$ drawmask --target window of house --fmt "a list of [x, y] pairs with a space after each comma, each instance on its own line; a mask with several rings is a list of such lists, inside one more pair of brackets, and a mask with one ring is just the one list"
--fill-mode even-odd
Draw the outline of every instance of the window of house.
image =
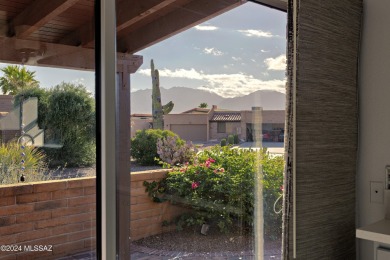
[[217, 125], [217, 133], [226, 133], [226, 122], [218, 122]]

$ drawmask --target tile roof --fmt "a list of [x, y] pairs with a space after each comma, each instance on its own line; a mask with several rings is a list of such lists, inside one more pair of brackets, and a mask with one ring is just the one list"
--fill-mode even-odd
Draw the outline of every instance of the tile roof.
[[234, 122], [241, 121], [241, 113], [233, 112], [225, 112], [223, 113], [214, 113], [214, 114], [210, 121], [219, 122], [227, 122], [225, 121]]

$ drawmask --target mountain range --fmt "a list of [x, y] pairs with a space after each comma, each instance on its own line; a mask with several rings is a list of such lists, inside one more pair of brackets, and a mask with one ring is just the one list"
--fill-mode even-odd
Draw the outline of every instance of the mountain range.
[[[217, 105], [218, 108], [232, 110], [251, 110], [253, 106], [261, 107], [265, 110], [284, 110], [286, 99], [285, 94], [276, 91], [266, 90], [260, 90], [244, 96], [231, 98], [225, 98], [214, 93], [203, 90], [184, 87], [173, 87], [168, 89], [164, 88], [160, 88], [161, 92], [162, 102], [163, 105], [171, 101], [174, 103], [174, 107], [171, 113], [179, 113], [198, 107], [202, 103], [207, 103], [209, 108], [213, 105]], [[131, 92], [131, 113], [144, 113], [151, 114], [152, 100], [151, 96], [152, 94], [152, 89], [144, 89]]]

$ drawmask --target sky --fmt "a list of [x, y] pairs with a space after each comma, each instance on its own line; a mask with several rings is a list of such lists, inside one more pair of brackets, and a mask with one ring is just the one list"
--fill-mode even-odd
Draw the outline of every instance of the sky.
[[[144, 63], [135, 74], [131, 74], [131, 91], [152, 88], [152, 83], [150, 73], [150, 59], [154, 60], [155, 68], [159, 70], [160, 76], [160, 86], [165, 88], [178, 87], [186, 87], [202, 89], [219, 94], [224, 97], [233, 97], [242, 96], [261, 89], [268, 89], [285, 93], [286, 31], [286, 13], [275, 10], [253, 3], [248, 2], [230, 11], [145, 49], [134, 54], [143, 56]], [[52, 87], [64, 81], [84, 84], [90, 91], [94, 93], [94, 73], [90, 72], [34, 67], [27, 66], [29, 70], [36, 71], [36, 77], [43, 87]], [[6, 64], [0, 64], [1, 68]]]

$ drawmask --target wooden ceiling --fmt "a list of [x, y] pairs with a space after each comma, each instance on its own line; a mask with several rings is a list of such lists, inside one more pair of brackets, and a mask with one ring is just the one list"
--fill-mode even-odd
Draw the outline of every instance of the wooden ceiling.
[[[0, 62], [13, 63], [21, 63], [44, 66], [85, 69], [89, 70], [94, 69], [94, 16], [94, 0], [0, 0]], [[231, 9], [244, 3], [246, 0], [117, 0], [117, 52], [129, 55], [124, 57], [135, 58], [132, 54], [140, 50]]]

